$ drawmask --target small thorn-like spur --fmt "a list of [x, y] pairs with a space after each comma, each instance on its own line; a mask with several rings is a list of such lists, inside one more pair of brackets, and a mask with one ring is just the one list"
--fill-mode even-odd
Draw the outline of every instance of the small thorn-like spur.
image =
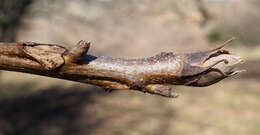
[[229, 53], [229, 52], [225, 50], [220, 50], [234, 40], [235, 39], [234, 37], [224, 42], [223, 44], [216, 48], [203, 51], [199, 51], [197, 52], [184, 54], [184, 61], [187, 61], [185, 62], [192, 64], [190, 65], [195, 65], [197, 66], [202, 65], [205, 61], [209, 59], [211, 55], [212, 55], [219, 52], [220, 53], [230, 54]]
[[232, 38], [224, 42], [223, 44], [216, 48], [209, 50], [212, 51], [217, 51], [221, 49], [227, 45], [231, 42], [237, 38], [233, 37]]
[[234, 71], [227, 75], [227, 77], [230, 77], [238, 74], [239, 73], [247, 71], [245, 70], [237, 70], [239, 71]]
[[212, 49], [211, 49], [206, 52], [208, 52], [207, 56], [208, 55], [206, 59], [203, 61], [201, 62], [203, 63], [210, 58], [210, 56], [216, 53], [220, 53], [224, 54], [222, 53], [226, 54], [230, 54], [229, 51], [225, 50], [220, 50], [237, 38], [233, 37], [232, 38], [224, 42], [223, 44], [216, 48]]

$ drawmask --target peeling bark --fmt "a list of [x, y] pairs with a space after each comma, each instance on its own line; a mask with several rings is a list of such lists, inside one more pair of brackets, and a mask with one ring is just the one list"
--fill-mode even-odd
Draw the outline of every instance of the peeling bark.
[[242, 60], [237, 56], [231, 54], [227, 51], [222, 49], [226, 44], [233, 40], [232, 39], [217, 48], [192, 53], [176, 54], [169, 52], [164, 52], [151, 57], [139, 59], [126, 59], [103, 56], [95, 56], [86, 54], [90, 46], [90, 42], [82, 40], [73, 48], [69, 50], [61, 46], [53, 44], [44, 44], [31, 42], [15, 43], [0, 43], [0, 69], [34, 74], [68, 80], [97, 85], [109, 91], [116, 90], [131, 90], [131, 89], [167, 97], [179, 97], [168, 85], [177, 85], [196, 86], [200, 87], [204, 86], [208, 86], [217, 82], [225, 78], [239, 73], [241, 71], [232, 71]]

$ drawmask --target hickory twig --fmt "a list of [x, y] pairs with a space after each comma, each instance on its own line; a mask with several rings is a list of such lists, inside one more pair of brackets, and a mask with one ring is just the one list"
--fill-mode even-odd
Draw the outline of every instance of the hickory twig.
[[[223, 72], [221, 75], [221, 70], [218, 70], [219, 74], [216, 74], [216, 69], [214, 70], [215, 78], [212, 78], [212, 74], [213, 70], [210, 70], [217, 64], [228, 61], [228, 59], [224, 59], [218, 60], [207, 66], [201, 66], [202, 63], [211, 58], [213, 54], [230, 54], [226, 51], [219, 51], [225, 44], [222, 46], [212, 50], [202, 51], [195, 53], [179, 54], [175, 54], [171, 52], [164, 52], [152, 57], [137, 59], [126, 59], [101, 56], [95, 56], [87, 54], [87, 52], [90, 46], [90, 42], [82, 40], [73, 48], [69, 50], [61, 46], [53, 44], [43, 44], [31, 42], [11, 43], [0, 43], [0, 69], [34, 74], [51, 77], [58, 78], [97, 85], [109, 91], [116, 90], [131, 90], [131, 89], [167, 97], [176, 97], [178, 96], [167, 84], [194, 86], [208, 86], [226, 77]], [[211, 75], [208, 82], [201, 82], [201, 78], [209, 77], [207, 75]]]

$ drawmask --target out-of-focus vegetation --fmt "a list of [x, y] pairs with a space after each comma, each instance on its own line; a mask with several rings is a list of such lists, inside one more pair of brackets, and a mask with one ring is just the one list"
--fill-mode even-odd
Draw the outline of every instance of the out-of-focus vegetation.
[[16, 40], [17, 32], [18, 29], [23, 16], [25, 13], [26, 8], [31, 4], [33, 0], [1, 0], [0, 3], [0, 41], [5, 41], [7, 42], [14, 41]]
[[260, 2], [257, 0], [251, 0], [247, 1], [241, 0], [242, 1], [233, 2], [229, 2], [232, 3], [228, 5], [228, 6], [233, 9], [222, 11], [224, 13], [219, 12], [219, 16], [214, 19], [214, 24], [211, 29], [208, 33], [208, 39], [213, 42], [220, 41], [231, 36], [232, 35], [238, 38], [239, 41], [244, 44], [251, 45], [259, 45], [260, 40], [258, 35], [260, 34], [260, 30], [258, 26], [260, 22], [260, 17], [259, 12]]
[[[176, 100], [135, 92], [124, 92], [126, 91], [108, 93], [97, 87], [73, 82], [38, 76], [4, 71], [0, 78], [0, 135], [18, 134], [23, 135], [59, 135], [70, 134], [81, 135], [85, 134], [94, 135], [104, 134], [109, 135], [137, 135], [141, 134], [158, 135], [169, 135], [173, 134], [180, 135], [186, 134], [199, 135], [228, 135], [232, 134], [241, 135], [256, 135], [260, 134], [259, 126], [260, 122], [259, 116], [260, 112], [260, 96], [259, 85], [260, 73], [258, 69], [260, 65], [260, 41], [258, 37], [260, 31], [258, 30], [260, 2], [256, 0], [183, 0], [179, 1], [165, 0], [76, 0], [72, 1], [66, 0], [37, 0], [28, 2], [28, 0], [1, 0], [0, 5], [0, 41], [30, 41], [61, 44], [70, 47], [82, 39], [89, 40], [93, 43], [90, 49], [90, 53], [96, 55], [106, 55], [118, 57], [144, 57], [154, 55], [162, 51], [171, 51], [175, 52], [192, 51], [203, 48], [208, 48], [234, 36], [239, 40], [226, 47], [233, 52], [243, 57], [247, 62], [240, 68], [247, 69], [247, 72], [209, 87], [205, 88], [173, 87], [181, 96]], [[12, 35], [4, 34], [3, 29], [12, 28]], [[23, 8], [18, 10], [18, 3], [26, 3]], [[16, 4], [12, 6], [8, 6], [7, 2]], [[6, 21], [11, 19], [14, 23]], [[15, 13], [20, 13], [12, 18]], [[203, 10], [206, 10], [206, 16]]]

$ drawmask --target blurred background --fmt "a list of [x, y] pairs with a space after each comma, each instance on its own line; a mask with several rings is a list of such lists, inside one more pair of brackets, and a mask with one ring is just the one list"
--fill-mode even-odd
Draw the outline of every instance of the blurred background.
[[0, 80], [0, 135], [101, 135], [211, 135], [260, 135], [260, 94], [259, 85], [260, 73], [259, 69], [260, 63], [260, 13], [260, 0], [254, 0], [129, 0], [5, 0], [0, 0], [0, 42], [31, 41], [42, 43], [53, 43], [71, 47], [82, 39], [91, 41], [92, 43], [89, 53], [95, 55], [105, 55], [117, 57], [139, 58], [151, 56], [163, 51], [184, 52], [215, 47], [231, 37], [237, 37], [237, 40], [225, 48], [247, 60], [240, 68], [248, 71], [239, 75], [205, 88], [195, 88], [179, 86], [172, 86], [181, 96], [177, 99], [170, 99], [133, 91], [122, 91], [107, 93], [101, 88], [91, 85], [32, 75], [20, 73], [1, 71]]

